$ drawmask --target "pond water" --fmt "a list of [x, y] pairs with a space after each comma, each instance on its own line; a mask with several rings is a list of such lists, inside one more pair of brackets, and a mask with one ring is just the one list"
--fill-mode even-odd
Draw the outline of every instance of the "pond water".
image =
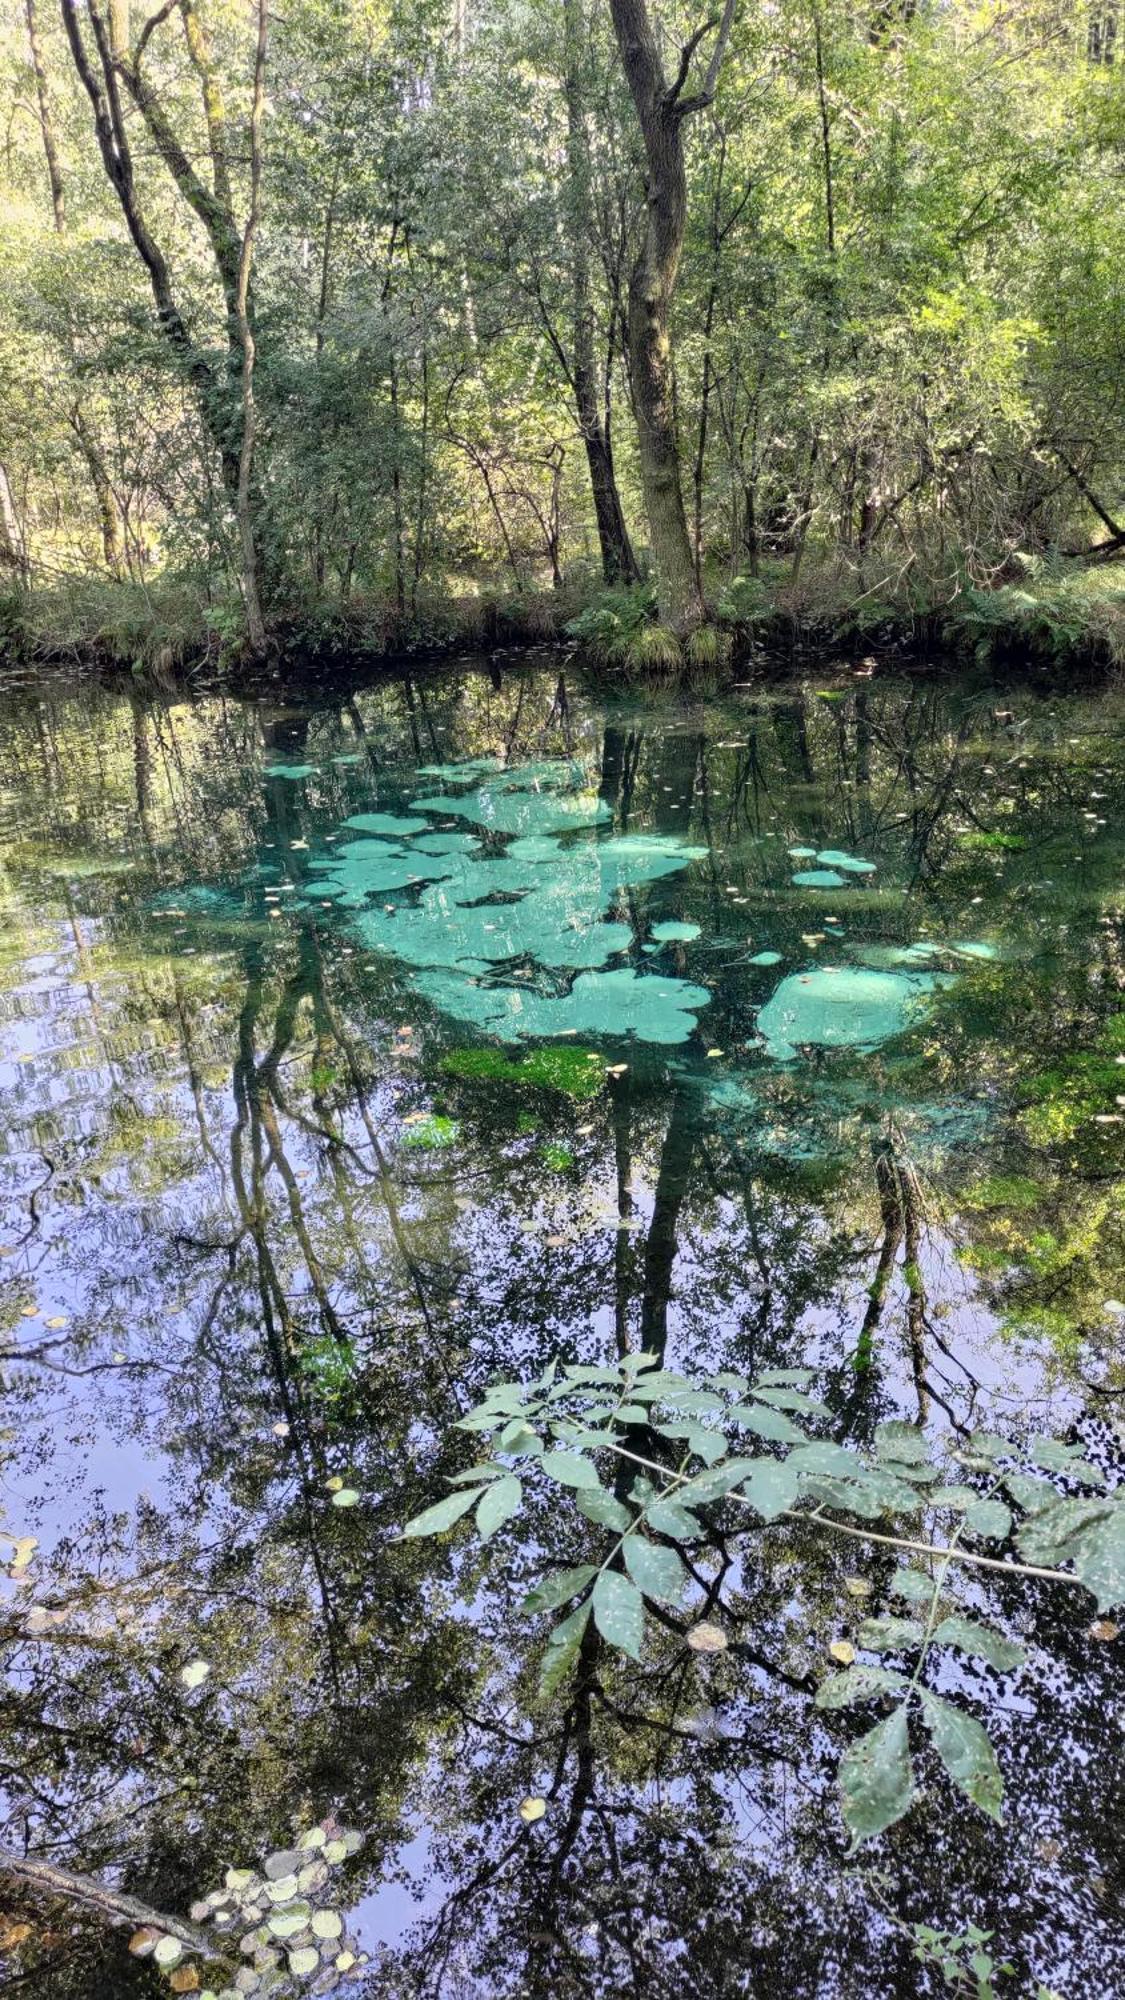
[[[967, 1659], [944, 1682], [989, 1724], [1007, 1788], [1003, 1826], [973, 1808], [919, 1748], [917, 1803], [886, 1837], [849, 1855], [835, 1786], [859, 1718], [812, 1708], [830, 1656], [885, 1599], [894, 1553], [783, 1520], [702, 1562], [708, 1608], [731, 1642], [713, 1656], [684, 1648], [685, 1609], [651, 1621], [640, 1663], [594, 1649], [580, 1682], [541, 1702], [535, 1676], [549, 1622], [519, 1613], [527, 1588], [606, 1539], [561, 1489], [493, 1538], [397, 1539], [476, 1452], [456, 1423], [492, 1382], [644, 1351], [691, 1375], [809, 1367], [830, 1440], [863, 1442], [894, 1417], [942, 1434], [1053, 1432], [1117, 1479], [1122, 1444], [1125, 1199], [1125, 697], [1112, 690], [1066, 697], [841, 671], [831, 682], [607, 704], [552, 658], [490, 662], [294, 699], [158, 698], [27, 676], [0, 689], [0, 1289], [4, 1401], [0, 1530], [34, 1539], [2, 1586], [7, 1679], [0, 1715], [5, 1847], [94, 1875], [172, 1914], [328, 1815], [365, 1835], [339, 1890], [368, 1996], [893, 1996], [946, 1990], [915, 1955], [916, 1929], [994, 1931], [997, 1995], [1113, 1996], [1123, 1992], [1122, 1642], [1082, 1592], [978, 1570], [974, 1601], [1027, 1649], [1016, 1675]], [[15, 1989], [56, 1999], [170, 1990], [98, 1914], [26, 1900], [0, 1889], [0, 1955]]]

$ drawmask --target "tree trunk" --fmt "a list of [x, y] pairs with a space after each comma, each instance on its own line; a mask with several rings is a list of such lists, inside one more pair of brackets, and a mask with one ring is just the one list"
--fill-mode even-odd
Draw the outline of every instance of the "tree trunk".
[[677, 82], [669, 89], [645, 0], [611, 0], [611, 11], [622, 64], [631, 92], [645, 149], [646, 216], [640, 249], [630, 278], [628, 301], [628, 340], [642, 479], [662, 619], [678, 632], [688, 631], [703, 616], [704, 606], [693, 559], [683, 494], [675, 409], [671, 309], [686, 230], [687, 194], [683, 133], [685, 116], [711, 101], [730, 29], [734, 0], [727, 0], [720, 32], [701, 92], [683, 95], [694, 50], [716, 23], [710, 22], [684, 46]]
[[607, 584], [635, 582], [639, 574], [617, 487], [608, 434], [600, 410], [594, 346], [594, 315], [590, 284], [589, 247], [594, 234], [590, 193], [591, 169], [585, 114], [582, 63], [583, 0], [563, 0], [565, 31], [564, 91], [567, 111], [568, 210], [573, 294], [573, 366], [571, 372], [579, 427], [587, 459], [604, 578]]
[[241, 245], [235, 303], [238, 333], [242, 351], [242, 430], [236, 504], [242, 559], [242, 582], [249, 640], [254, 653], [265, 649], [266, 635], [260, 596], [257, 553], [251, 497], [256, 429], [253, 383], [256, 349], [248, 312], [249, 283], [261, 204], [261, 141], [268, 28], [268, 0], [258, 0], [256, 48], [250, 130], [251, 185], [249, 214]]
[[34, 0], [26, 0], [26, 12], [29, 46], [36, 84], [41, 131], [47, 165], [56, 232], [61, 235], [65, 230], [65, 209], [64, 190], [45, 65], [40, 41]]

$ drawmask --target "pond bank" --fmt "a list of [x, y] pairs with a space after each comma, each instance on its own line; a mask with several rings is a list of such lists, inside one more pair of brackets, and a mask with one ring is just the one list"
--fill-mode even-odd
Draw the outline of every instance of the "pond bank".
[[149, 586], [93, 578], [48, 591], [13, 591], [0, 598], [0, 671], [14, 663], [147, 680], [163, 686], [249, 686], [290, 673], [392, 671], [473, 651], [565, 645], [597, 676], [619, 683], [708, 679], [750, 674], [771, 678], [794, 667], [862, 664], [874, 654], [908, 672], [927, 671], [932, 658], [985, 666], [1009, 676], [1097, 676], [1125, 664], [1125, 576], [1106, 567], [983, 590], [967, 585], [941, 603], [885, 598], [814, 569], [803, 583], [743, 577], [713, 590], [714, 618], [683, 642], [656, 621], [651, 592], [578, 589], [434, 596], [403, 612], [376, 597], [341, 605], [326, 601], [289, 608], [275, 618], [265, 659], [248, 654], [236, 606], [206, 604], [193, 588], [170, 581]]

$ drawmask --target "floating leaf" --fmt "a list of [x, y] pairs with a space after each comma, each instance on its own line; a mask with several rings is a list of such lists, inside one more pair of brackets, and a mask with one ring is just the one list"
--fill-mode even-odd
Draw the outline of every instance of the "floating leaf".
[[907, 1687], [909, 1683], [904, 1675], [885, 1668], [861, 1665], [848, 1667], [848, 1671], [831, 1676], [820, 1685], [815, 1698], [815, 1706], [821, 1709], [837, 1709], [870, 1699], [878, 1695]]
[[674, 1550], [645, 1540], [635, 1534], [627, 1537], [623, 1546], [625, 1561], [630, 1575], [639, 1588], [649, 1597], [670, 1602], [678, 1602], [687, 1579], [683, 1564]]
[[844, 1579], [844, 1589], [851, 1596], [858, 1599], [865, 1599], [872, 1594], [873, 1586], [869, 1579], [856, 1576], [851, 1576]]
[[686, 1633], [686, 1644], [692, 1651], [702, 1654], [711, 1654], [721, 1652], [727, 1648], [728, 1642], [726, 1634], [721, 1627], [710, 1621], [700, 1621]]
[[201, 1686], [208, 1677], [211, 1671], [210, 1664], [202, 1659], [196, 1659], [185, 1666], [181, 1671], [180, 1678], [186, 1689], [193, 1690]]
[[127, 1948], [132, 1955], [140, 1957], [147, 1957], [152, 1955], [162, 1934], [152, 1926], [142, 1926], [130, 1936]]
[[337, 1911], [329, 1909], [320, 1909], [313, 1913], [311, 1921], [311, 1928], [315, 1937], [322, 1940], [337, 1939], [343, 1934], [343, 1920]]
[[294, 1976], [305, 1977], [317, 1971], [320, 1963], [319, 1953], [312, 1946], [305, 1946], [292, 1951], [288, 1957], [289, 1970]]
[[169, 1969], [177, 1964], [184, 1955], [184, 1947], [179, 1939], [165, 1934], [157, 1942], [152, 1953], [153, 1961], [163, 1969]]
[[848, 1750], [839, 1769], [844, 1821], [856, 1844], [880, 1834], [906, 1814], [914, 1798], [913, 1774], [909, 1750], [906, 1707], [903, 1703]]
[[982, 1658], [1001, 1673], [1022, 1664], [1026, 1657], [1025, 1649], [990, 1628], [962, 1615], [951, 1615], [940, 1622], [932, 1634], [932, 1643], [950, 1645], [972, 1656]]
[[970, 1800], [996, 1821], [1002, 1820], [1003, 1784], [992, 1746], [982, 1725], [971, 1715], [923, 1689], [921, 1693], [924, 1718], [935, 1747], [951, 1778]]
[[333, 1494], [331, 1504], [335, 1507], [341, 1509], [348, 1509], [357, 1505], [361, 1497], [360, 1492], [356, 1489], [344, 1486]]
[[478, 1495], [473, 1491], [453, 1493], [424, 1511], [406, 1524], [402, 1530], [399, 1539], [423, 1537], [443, 1532], [455, 1524], [475, 1503]]
[[643, 1599], [635, 1584], [619, 1571], [602, 1570], [595, 1583], [592, 1598], [595, 1621], [602, 1636], [610, 1643], [638, 1661], [641, 1657], [644, 1628]]
[[831, 1643], [828, 1648], [829, 1655], [840, 1664], [846, 1666], [852, 1664], [856, 1657], [856, 1650], [854, 1645], [846, 1640], [839, 1640]]
[[536, 1823], [544, 1817], [547, 1811], [547, 1800], [541, 1796], [529, 1795], [523, 1799], [518, 1809], [520, 1817], [527, 1826]]
[[488, 1487], [480, 1499], [475, 1517], [476, 1527], [482, 1541], [487, 1541], [510, 1519], [520, 1510], [523, 1498], [523, 1489], [520, 1480], [513, 1475], [507, 1475]]
[[581, 1605], [557, 1626], [551, 1636], [545, 1653], [540, 1676], [540, 1692], [545, 1697], [553, 1694], [577, 1658], [591, 1612], [591, 1605], [587, 1602]]
[[325, 1831], [321, 1826], [313, 1826], [303, 1833], [297, 1843], [298, 1849], [302, 1851], [315, 1850], [324, 1846], [327, 1838]]

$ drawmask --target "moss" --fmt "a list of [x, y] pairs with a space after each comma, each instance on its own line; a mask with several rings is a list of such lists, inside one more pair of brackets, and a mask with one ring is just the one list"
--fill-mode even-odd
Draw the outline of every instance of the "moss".
[[404, 1129], [401, 1142], [404, 1149], [430, 1151], [446, 1150], [456, 1144], [460, 1135], [460, 1127], [457, 1121], [446, 1116], [430, 1113]]
[[501, 1081], [519, 1086], [557, 1091], [577, 1100], [587, 1100], [597, 1096], [602, 1087], [603, 1073], [601, 1061], [594, 1052], [578, 1046], [539, 1048], [517, 1062], [498, 1050], [487, 1048], [463, 1048], [450, 1051], [442, 1058], [440, 1066], [445, 1074], [472, 1081]]
[[552, 1170], [560, 1173], [568, 1171], [575, 1164], [575, 1157], [572, 1151], [564, 1145], [548, 1141], [539, 1148], [540, 1156]]

